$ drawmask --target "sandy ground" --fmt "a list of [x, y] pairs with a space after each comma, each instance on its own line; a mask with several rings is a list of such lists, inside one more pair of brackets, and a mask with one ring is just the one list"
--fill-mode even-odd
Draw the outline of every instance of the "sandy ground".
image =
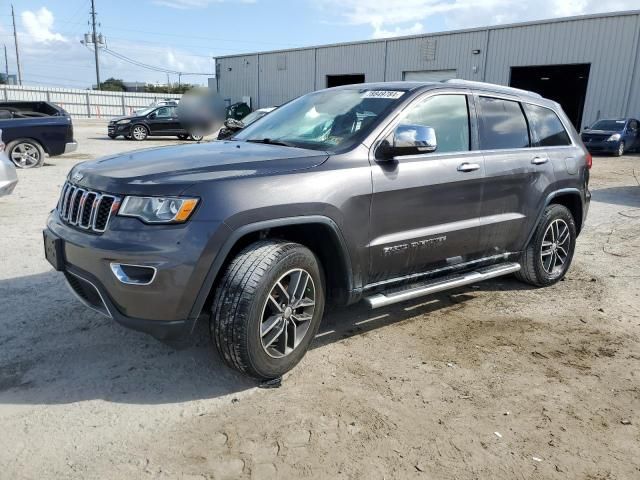
[[[80, 148], [74, 155], [49, 159], [42, 169], [19, 172], [20, 183], [12, 196], [0, 199], [0, 478], [333, 478], [518, 479], [541, 478], [606, 480], [640, 478], [640, 156], [596, 157], [592, 174], [593, 199], [586, 229], [579, 239], [575, 261], [566, 279], [554, 287], [535, 290], [508, 277], [372, 312], [358, 306], [330, 314], [312, 349], [279, 389], [263, 389], [223, 366], [205, 334], [191, 347], [177, 351], [144, 335], [125, 329], [79, 305], [42, 257], [41, 230], [69, 168], [78, 161], [141, 146], [134, 142], [106, 140], [103, 123], [75, 122]], [[145, 147], [177, 142], [167, 139], [147, 141]]]

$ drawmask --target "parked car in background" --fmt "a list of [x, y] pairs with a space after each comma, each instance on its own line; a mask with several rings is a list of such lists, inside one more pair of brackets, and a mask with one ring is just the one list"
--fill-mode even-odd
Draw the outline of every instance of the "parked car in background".
[[165, 106], [178, 106], [179, 102], [179, 99], [166, 98], [164, 99], [155, 101], [148, 105], [148, 106], [135, 110], [134, 113], [137, 114], [140, 112], [149, 108]]
[[224, 126], [218, 131], [217, 139], [220, 140], [232, 137], [237, 132], [276, 109], [278, 107], [265, 107], [250, 113], [240, 120], [229, 118], [224, 122]]
[[335, 305], [364, 301], [373, 309], [512, 273], [523, 281], [541, 288], [559, 282], [569, 269], [588, 210], [590, 156], [560, 105], [531, 92], [477, 82], [451, 81], [442, 83], [394, 82], [350, 85], [309, 93], [290, 102], [239, 132], [232, 140], [143, 150], [77, 164], [70, 172], [44, 231], [45, 256], [78, 296], [89, 307], [129, 327], [166, 339], [195, 331], [196, 322], [208, 321], [212, 339], [227, 364], [257, 378], [275, 378], [296, 366], [317, 334], [326, 302]]
[[4, 151], [5, 147], [4, 143], [2, 141], [2, 132], [0, 129], [0, 196], [10, 195], [18, 182], [18, 179], [15, 166], [9, 159]]
[[640, 149], [640, 122], [632, 118], [626, 119], [605, 119], [599, 120], [589, 127], [585, 127], [581, 134], [582, 141], [590, 152], [595, 153], [611, 153], [617, 156], [621, 156], [628, 151]]
[[177, 106], [162, 106], [160, 107], [150, 107], [140, 111], [134, 115], [114, 118], [108, 123], [108, 136], [113, 139], [122, 136], [128, 139], [139, 141], [145, 140], [148, 136], [176, 136], [183, 140], [190, 138], [196, 141], [201, 141], [204, 136], [188, 132], [180, 122], [177, 111]]
[[3, 140], [6, 145], [5, 150], [8, 157], [18, 168], [29, 168], [40, 167], [44, 163], [45, 153], [52, 157], [77, 150], [77, 143], [74, 139], [72, 119], [64, 109], [55, 104], [48, 102], [25, 102], [0, 102], [0, 128], [3, 132]]

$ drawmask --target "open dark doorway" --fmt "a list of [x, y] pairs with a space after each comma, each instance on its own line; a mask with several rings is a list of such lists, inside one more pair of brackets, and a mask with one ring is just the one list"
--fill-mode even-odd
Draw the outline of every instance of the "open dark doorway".
[[327, 75], [326, 78], [327, 88], [335, 87], [345, 85], [364, 83], [365, 81], [365, 74], [347, 74], [345, 75]]
[[522, 67], [511, 67], [510, 86], [536, 92], [559, 103], [575, 127], [580, 130], [590, 69], [590, 64], [569, 64], [565, 65], [530, 66]]

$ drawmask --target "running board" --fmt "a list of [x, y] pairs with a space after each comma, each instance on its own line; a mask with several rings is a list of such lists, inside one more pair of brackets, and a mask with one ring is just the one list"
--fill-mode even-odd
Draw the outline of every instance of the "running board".
[[404, 289], [395, 289], [391, 291], [380, 293], [364, 298], [365, 302], [373, 309], [384, 307], [392, 304], [409, 300], [434, 293], [479, 282], [519, 271], [521, 267], [519, 263], [512, 262], [508, 262], [477, 269], [465, 273], [450, 275], [443, 279], [435, 279], [429, 282], [411, 286]]

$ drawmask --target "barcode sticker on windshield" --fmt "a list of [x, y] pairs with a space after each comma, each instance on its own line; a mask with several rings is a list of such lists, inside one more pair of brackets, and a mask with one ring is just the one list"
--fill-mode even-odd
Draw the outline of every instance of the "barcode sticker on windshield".
[[404, 91], [382, 90], [370, 90], [372, 91], [367, 91], [361, 94], [361, 98], [376, 98], [393, 99], [397, 99], [401, 97], [405, 93]]

